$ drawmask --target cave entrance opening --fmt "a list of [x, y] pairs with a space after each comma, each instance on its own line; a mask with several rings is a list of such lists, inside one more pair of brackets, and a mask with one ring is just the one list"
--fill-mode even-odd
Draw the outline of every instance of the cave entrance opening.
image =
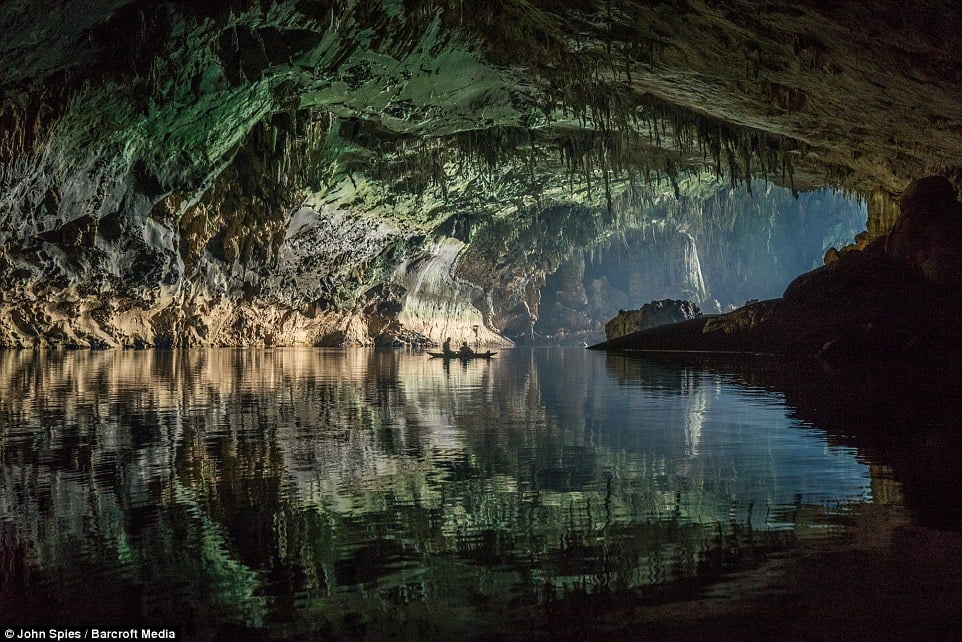
[[793, 195], [789, 189], [758, 182], [751, 189], [719, 187], [701, 198], [655, 200], [645, 211], [621, 214], [617, 229], [607, 229], [592, 242], [572, 249], [553, 272], [547, 273], [541, 290], [539, 317], [535, 329], [535, 342], [576, 344], [604, 339], [604, 324], [623, 310], [633, 310], [655, 301], [691, 301], [702, 314], [722, 313], [753, 301], [780, 297], [789, 283], [799, 275], [823, 265], [827, 253], [850, 244], [867, 223], [866, 203], [855, 196], [827, 189]]

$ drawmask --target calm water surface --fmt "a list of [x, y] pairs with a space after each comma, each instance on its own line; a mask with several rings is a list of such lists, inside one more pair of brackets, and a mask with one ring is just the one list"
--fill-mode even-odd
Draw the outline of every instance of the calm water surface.
[[[800, 572], [785, 580], [793, 560], [890, 548], [891, 532], [916, 527], [887, 468], [827, 439], [825, 431], [799, 421], [780, 394], [738, 382], [727, 374], [571, 349], [505, 350], [490, 362], [443, 363], [416, 352], [306, 349], [0, 354], [0, 624], [178, 625], [191, 638], [473, 637], [523, 635], [523, 626], [580, 617], [578, 608], [619, 618], [682, 618], [686, 608], [702, 611], [790, 594]], [[954, 552], [955, 537], [937, 555]], [[945, 580], [957, 591], [958, 573]]]

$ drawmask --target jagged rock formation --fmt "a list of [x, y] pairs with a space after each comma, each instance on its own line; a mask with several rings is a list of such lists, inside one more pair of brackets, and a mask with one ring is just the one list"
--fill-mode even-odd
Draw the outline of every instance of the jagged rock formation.
[[707, 292], [698, 255], [698, 251], [694, 240], [690, 234], [680, 231], [674, 237], [670, 245], [667, 266], [670, 274], [669, 280], [678, 284], [682, 292], [691, 300], [697, 303], [704, 302], [707, 296]]
[[[463, 232], [483, 224], [502, 233], [500, 247], [516, 246], [524, 219], [577, 211], [597, 242], [626, 201], [698, 195], [690, 179], [707, 170], [736, 184], [762, 176], [799, 190], [825, 185], [869, 195], [869, 238], [889, 230], [895, 197], [913, 177], [935, 173], [956, 177], [962, 133], [958, 126], [962, 65], [952, 37], [962, 28], [960, 8], [932, 0], [900, 6], [732, 2], [727, 4], [501, 2], [479, 3], [466, 20], [463, 2], [329, 2], [226, 0], [210, 2], [111, 0], [95, 3], [11, 2], [0, 7], [0, 249], [0, 346], [232, 345], [387, 341], [390, 337], [417, 338], [396, 321], [407, 293], [392, 275], [448, 235], [467, 242], [451, 280], [465, 285], [459, 305], [473, 305], [492, 334], [535, 337], [544, 280], [569, 256], [533, 257], [538, 242], [492, 266]], [[706, 275], [704, 242], [692, 231]]]
[[616, 339], [646, 329], [668, 324], [677, 323], [702, 316], [698, 306], [690, 301], [667, 300], [653, 301], [635, 310], [619, 310], [619, 314], [605, 325], [605, 334], [608, 340]]

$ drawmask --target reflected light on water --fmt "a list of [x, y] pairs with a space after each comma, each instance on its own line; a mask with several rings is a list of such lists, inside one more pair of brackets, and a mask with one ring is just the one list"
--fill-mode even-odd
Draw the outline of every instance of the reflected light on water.
[[830, 446], [821, 432], [792, 419], [780, 395], [737, 384], [724, 375], [577, 350], [506, 350], [491, 362], [447, 363], [402, 351], [293, 349], [225, 350], [0, 354], [0, 605], [30, 619], [73, 623], [111, 614], [112, 621], [177, 623], [201, 639], [229, 627], [267, 631], [275, 636], [342, 635], [401, 625], [384, 614], [406, 612], [405, 624], [430, 622], [432, 635], [482, 630], [504, 609], [530, 609], [575, 591], [586, 594], [681, 590], [687, 596], [762, 557], [797, 547], [800, 538], [841, 536], [846, 512], [874, 501], [872, 470], [850, 448]]

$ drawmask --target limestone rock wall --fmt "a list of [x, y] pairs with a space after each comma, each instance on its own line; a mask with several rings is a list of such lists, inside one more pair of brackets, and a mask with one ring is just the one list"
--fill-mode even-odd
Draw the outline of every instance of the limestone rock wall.
[[941, 176], [923, 178], [913, 182], [902, 195], [899, 203], [901, 214], [885, 240], [885, 252], [891, 259], [907, 266], [920, 273], [930, 285], [948, 290], [958, 291], [962, 285], [962, 205], [955, 194], [952, 184]]
[[868, 240], [872, 240], [888, 233], [895, 224], [900, 214], [898, 199], [890, 193], [880, 189], [875, 189], [870, 194], [867, 203], [867, 214], [866, 229]]
[[801, 355], [818, 355], [844, 375], [860, 382], [867, 393], [921, 400], [957, 417], [962, 346], [962, 205], [946, 177], [934, 176], [912, 181], [898, 203], [901, 213], [890, 233], [868, 243], [864, 250], [844, 252], [836, 261], [796, 277], [779, 298], [753, 303], [732, 312], [610, 340], [603, 345], [603, 349], [712, 351]]
[[368, 331], [374, 312], [363, 285], [370, 277], [365, 274], [397, 241], [397, 230], [338, 210], [320, 212], [304, 207], [289, 215], [273, 256], [226, 259], [221, 243], [189, 257], [189, 271], [180, 252], [184, 239], [171, 221], [148, 219], [138, 223], [129, 219], [90, 221], [54, 235], [41, 236], [19, 251], [4, 253], [0, 265], [0, 345], [8, 347], [82, 347], [280, 345], [339, 344], [346, 341], [364, 343], [373, 340]]
[[708, 295], [694, 238], [686, 232], [678, 232], [672, 241], [669, 249], [666, 267], [668, 271], [668, 282], [676, 285], [687, 299], [696, 304], [703, 303]]
[[795, 276], [821, 264], [826, 247], [848, 243], [865, 222], [865, 204], [827, 190], [792, 195], [789, 190], [754, 182], [752, 193], [717, 182], [701, 181], [696, 192], [679, 200], [668, 197], [641, 207], [642, 217], [631, 218], [629, 206], [608, 225], [615, 231], [606, 230], [571, 253], [555, 272], [546, 273], [536, 330], [547, 341], [565, 343], [596, 342], [602, 338], [603, 324], [615, 316], [618, 310], [635, 308], [648, 300], [688, 299], [709, 312], [729, 310], [749, 300], [777, 297]]
[[454, 346], [467, 342], [471, 345], [512, 345], [511, 341], [490, 329], [486, 317], [481, 311], [487, 307], [483, 290], [458, 279], [454, 276], [458, 259], [465, 246], [463, 242], [453, 238], [445, 238], [434, 244], [426, 247], [423, 254], [400, 265], [395, 277], [404, 290], [398, 321], [406, 330], [423, 336], [438, 344], [450, 337]]

